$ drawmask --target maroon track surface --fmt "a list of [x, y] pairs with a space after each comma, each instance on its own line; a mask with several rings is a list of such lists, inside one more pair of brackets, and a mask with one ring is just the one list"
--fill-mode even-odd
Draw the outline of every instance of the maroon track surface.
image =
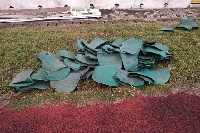
[[92, 132], [96, 133], [98, 132], [102, 133], [111, 132], [117, 133], [118, 132], [123, 132], [136, 133], [142, 132], [149, 133], [147, 132], [156, 133], [160, 132], [189, 133], [195, 133], [200, 132], [200, 97], [194, 95], [183, 93], [178, 93], [180, 94], [171, 95], [167, 97], [136, 97], [131, 100], [125, 100], [111, 105], [97, 104], [80, 107], [73, 105], [66, 104], [54, 105], [53, 106], [47, 105], [41, 108], [35, 107], [27, 108], [22, 111], [9, 110], [5, 108], [0, 109], [0, 132], [27, 132], [25, 133], [34, 132], [41, 132], [45, 133], [52, 132]]

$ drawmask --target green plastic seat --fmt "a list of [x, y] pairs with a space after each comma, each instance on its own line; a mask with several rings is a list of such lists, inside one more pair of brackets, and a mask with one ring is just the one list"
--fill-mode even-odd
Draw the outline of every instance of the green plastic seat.
[[162, 26], [160, 30], [165, 31], [174, 32], [174, 28], [175, 30], [174, 26], [163, 26], [163, 28]]
[[168, 68], [166, 69], [161, 69], [149, 70], [154, 73], [155, 77], [154, 84], [161, 84], [165, 83], [169, 80], [170, 76], [170, 72]]
[[82, 45], [83, 40], [82, 39], [78, 39], [78, 41], [77, 39], [75, 43], [78, 49], [78, 52], [84, 52], [85, 50], [83, 44]]
[[46, 72], [42, 69], [39, 70], [35, 73], [32, 74], [31, 77], [33, 80], [37, 80], [48, 81], [48, 79], [46, 77], [48, 73]]
[[144, 79], [146, 81], [150, 83], [154, 83], [156, 79], [154, 78], [156, 78], [154, 73], [149, 70], [150, 69], [144, 68], [143, 68], [139, 69], [139, 70], [135, 72], [131, 72], [127, 75], [131, 77], [134, 76], [139, 76], [139, 77]]
[[66, 58], [73, 59], [75, 58], [75, 54], [69, 51], [65, 50], [60, 50], [59, 53], [59, 55]]
[[107, 41], [98, 37], [99, 38], [94, 39], [90, 44], [90, 48], [94, 49], [98, 48], [107, 43]]
[[64, 63], [64, 62], [61, 61], [57, 59], [53, 56], [51, 55], [47, 55], [43, 61], [42, 62], [42, 69], [47, 72], [50, 73], [54, 72], [62, 68], [67, 67]]
[[9, 86], [14, 87], [18, 89], [22, 87], [27, 87], [37, 82], [37, 81], [31, 79], [31, 74], [32, 76], [33, 71], [32, 69], [28, 69], [28, 70], [23, 71], [17, 74], [13, 79], [9, 85]]
[[137, 55], [134, 55], [125, 53], [121, 53], [121, 57], [122, 59], [123, 65], [126, 71], [128, 71], [132, 69], [132, 68], [136, 68], [138, 65], [138, 59]]
[[119, 48], [120, 48], [122, 44], [124, 41], [123, 39], [119, 38], [117, 38], [112, 44], [112, 46]]
[[167, 57], [166, 52], [158, 49], [156, 48], [150, 47], [146, 47], [144, 50], [144, 52], [149, 53], [155, 54], [160, 56], [164, 58]]
[[114, 77], [117, 72], [117, 70], [112, 67], [102, 66], [96, 66], [93, 73], [92, 78], [93, 80], [99, 83], [100, 83], [111, 86], [117, 86], [117, 82], [116, 82]]
[[78, 54], [75, 56], [75, 60], [77, 63], [77, 61], [88, 66], [95, 66], [99, 64], [97, 60], [92, 60], [86, 59], [84, 55], [80, 54]]
[[133, 38], [129, 39], [123, 42], [121, 47], [120, 48], [121, 52], [124, 53], [135, 54], [136, 56], [139, 52], [145, 41], [144, 41], [141, 39], [136, 38]]
[[33, 70], [31, 69], [27, 69], [29, 70], [25, 70], [17, 74], [12, 80], [10, 84], [10, 85], [22, 82], [30, 82], [30, 77], [33, 72]]
[[182, 29], [187, 30], [198, 29], [199, 28], [197, 24], [191, 19], [182, 19], [181, 18], [180, 23], [176, 28], [177, 29]]
[[70, 69], [69, 67], [64, 67], [66, 68], [62, 68], [58, 70], [47, 75], [46, 78], [49, 80], [61, 80], [68, 76], [69, 75]]
[[66, 58], [65, 57], [64, 62], [69, 68], [70, 68], [75, 71], [77, 71], [84, 67], [85, 66], [81, 65], [73, 60]]
[[116, 53], [120, 52], [120, 49], [118, 48], [114, 48], [113, 46], [109, 45], [104, 45], [102, 48], [103, 51], [107, 53]]
[[51, 87], [55, 87], [57, 89], [54, 89], [58, 92], [70, 93], [70, 92], [74, 91], [77, 85], [80, 80], [81, 74], [79, 73], [70, 73], [67, 77], [61, 80], [57, 81], [50, 81]]
[[104, 67], [108, 66], [106, 67], [111, 67], [117, 69], [121, 69], [122, 67], [122, 60], [120, 54], [120, 53], [113, 54], [99, 53], [97, 55], [98, 61], [100, 66]]
[[168, 51], [169, 49], [166, 45], [158, 44], [160, 43], [156, 43], [150, 46], [153, 47], [163, 51]]
[[116, 81], [120, 83], [129, 84], [127, 85], [133, 86], [137, 88], [141, 88], [144, 84], [144, 80], [141, 78], [137, 76], [130, 76], [132, 77], [128, 76], [129, 72], [125, 71], [126, 70], [119, 69], [115, 76]]
[[[165, 60], [170, 59], [174, 55], [169, 52], [169, 48], [167, 46], [157, 43], [154, 41], [145, 41], [141, 39], [136, 38], [132, 38], [125, 41], [122, 39], [118, 38], [115, 40], [106, 40], [99, 38], [95, 38], [89, 45], [85, 40], [81, 39], [76, 41], [76, 45], [78, 49], [78, 55], [66, 50], [60, 50], [57, 55], [47, 51], [43, 51], [38, 54], [37, 59], [42, 65], [42, 69], [40, 69], [36, 72], [30, 69], [21, 72], [14, 77], [12, 81], [9, 85], [23, 91], [31, 88], [44, 89], [51, 87], [55, 88], [55, 91], [60, 92], [69, 93], [74, 91], [79, 81], [89, 79], [92, 75], [92, 79], [97, 82], [110, 86], [117, 86], [118, 83], [132, 86], [132, 87], [141, 88], [144, 86], [145, 81], [151, 83], [156, 84], [160, 84], [165, 83], [169, 80], [170, 76], [169, 69], [151, 69], [155, 66], [156, 60]], [[195, 26], [195, 24], [189, 20], [186, 22], [181, 22], [190, 25]]]
[[22, 91], [27, 90], [31, 88], [40, 89], [46, 89], [52, 87], [50, 85], [50, 81], [39, 81], [35, 82], [35, 83], [28, 86], [21, 87], [17, 88]]
[[86, 50], [85, 53], [85, 58], [88, 59], [93, 60], [97, 60], [97, 55], [92, 53], [92, 52]]
[[43, 51], [39, 53], [37, 57], [37, 61], [41, 63], [42, 65], [42, 61], [47, 57], [45, 56], [50, 55], [61, 61], [62, 61], [65, 59], [58, 54], [54, 54], [50, 52], [46, 51]]
[[91, 45], [86, 42], [88, 41], [82, 40], [82, 46], [83, 46], [85, 50], [89, 51], [94, 54], [97, 54], [97, 52], [101, 52], [99, 50], [95, 49], [92, 47], [91, 46]]

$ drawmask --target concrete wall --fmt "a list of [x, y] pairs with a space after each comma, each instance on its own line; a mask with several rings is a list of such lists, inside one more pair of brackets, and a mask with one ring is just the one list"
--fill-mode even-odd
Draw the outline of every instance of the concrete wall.
[[66, 4], [68, 5], [73, 9], [77, 9], [77, 8], [81, 9], [88, 8], [90, 4], [94, 4], [95, 7], [99, 9], [108, 9], [113, 8], [115, 4], [119, 4], [119, 8], [127, 9], [128, 8], [139, 8], [140, 3], [142, 3], [144, 4], [143, 8], [162, 8], [164, 7], [164, 3], [168, 3], [168, 8], [186, 8], [191, 2], [191, 0], [0, 0], [0, 10], [4, 10], [9, 9], [10, 6], [12, 6], [16, 9], [37, 9], [39, 4], [40, 5], [44, 6], [42, 7], [44, 8], [62, 7]]

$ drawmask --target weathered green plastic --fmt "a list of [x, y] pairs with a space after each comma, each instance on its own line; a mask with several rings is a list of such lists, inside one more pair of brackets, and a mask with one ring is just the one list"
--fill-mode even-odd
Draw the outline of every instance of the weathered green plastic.
[[135, 54], [136, 56], [139, 52], [144, 43], [144, 41], [140, 39], [136, 38], [133, 38], [129, 39], [123, 42], [121, 47], [120, 48], [121, 52], [124, 53]]
[[114, 77], [117, 71], [117, 70], [112, 67], [110, 67], [104, 66], [106, 67], [100, 66], [96, 66], [93, 73], [92, 78], [93, 80], [99, 83], [100, 83], [111, 86], [117, 86], [117, 82], [116, 82]]
[[160, 43], [156, 43], [152, 45], [149, 47], [153, 47], [163, 51], [168, 51], [169, 49], [166, 45], [158, 44]]
[[146, 47], [144, 50], [144, 52], [149, 53], [151, 53], [159, 55], [165, 58], [166, 56], [167, 58], [166, 52], [161, 50], [159, 50], [155, 48], [150, 47]]
[[30, 77], [33, 72], [33, 70], [32, 69], [28, 69], [28, 70], [23, 71], [17, 74], [13, 79], [9, 85], [12, 86], [12, 84], [20, 83], [23, 82], [27, 83], [27, 79], [28, 81]]
[[144, 79], [146, 81], [150, 82], [151, 83], [155, 83], [153, 82], [157, 79], [154, 78], [156, 78], [154, 73], [149, 70], [146, 68], [143, 68], [139, 69], [139, 70], [135, 72], [131, 72], [127, 75], [130, 76], [137, 76], [137, 75]]
[[89, 78], [93, 73], [94, 69], [90, 68], [86, 73], [81, 76], [81, 79], [85, 80]]
[[48, 51], [44, 51], [40, 52], [37, 56], [37, 61], [41, 63], [42, 63], [42, 62], [46, 57], [49, 53]]
[[86, 59], [97, 60], [97, 55], [92, 53], [92, 52], [86, 50], [85, 53], [85, 57]]
[[59, 53], [59, 55], [66, 58], [73, 59], [75, 58], [75, 54], [69, 51], [65, 50], [60, 50]]
[[83, 40], [79, 39], [81, 40], [76, 40], [76, 42], [75, 43], [78, 49], [78, 52], [84, 52], [85, 50], [82, 44]]
[[121, 57], [122, 59], [123, 65], [126, 71], [128, 71], [132, 69], [133, 68], [137, 67], [138, 65], [138, 59], [137, 55], [134, 55], [125, 53], [121, 53]]
[[19, 89], [21, 87], [26, 87], [31, 85], [37, 82], [35, 81], [31, 81], [33, 82], [23, 82], [17, 83], [9, 84], [9, 86], [18, 88]]
[[182, 19], [181, 18], [180, 23], [192, 23], [195, 22], [191, 19]]
[[80, 79], [81, 75], [80, 73], [70, 73], [67, 77], [61, 80], [57, 81], [50, 81], [51, 87], [55, 87], [57, 89], [54, 89], [58, 92], [70, 93], [70, 92], [74, 91]]
[[134, 38], [129, 39], [125, 41], [119, 38], [114, 41], [112, 40], [104, 40], [98, 37], [89, 44], [84, 40], [77, 40], [76, 44], [78, 48], [78, 53], [80, 54], [75, 55], [75, 54], [66, 50], [60, 50], [59, 54], [55, 54], [45, 51], [38, 53], [37, 60], [42, 64], [42, 68], [35, 73], [30, 69], [17, 74], [13, 80], [9, 85], [16, 88], [20, 90], [26, 90], [30, 88], [34, 88], [43, 89], [51, 87], [55, 87], [57, 92], [62, 92], [69, 93], [73, 91], [76, 87], [79, 81], [87, 79], [92, 75], [92, 79], [96, 82], [111, 86], [117, 86], [118, 83], [129, 85], [133, 87], [140, 88], [144, 85], [144, 81], [151, 83], [158, 84], [168, 82], [170, 75], [169, 69], [162, 69], [154, 70], [148, 69], [155, 67], [155, 60], [159, 60], [170, 59], [173, 54], [167, 51], [170, 49], [167, 46], [157, 43], [154, 41], [143, 41], [142, 39]]
[[150, 60], [139, 59], [138, 68], [145, 68], [143, 67], [148, 68], [150, 68], [148, 67], [152, 68], [156, 66], [155, 63], [155, 58], [154, 58]]
[[102, 47], [103, 51], [105, 51], [107, 53], [115, 53], [120, 52], [120, 49], [119, 48], [115, 48], [109, 45], [105, 45]]
[[174, 26], [163, 26], [163, 28], [162, 26], [160, 30], [165, 31], [174, 32], [174, 28], [175, 30]]
[[112, 46], [119, 48], [120, 48], [122, 44], [124, 41], [123, 39], [119, 38], [117, 38], [112, 44]]
[[58, 70], [47, 75], [46, 78], [49, 80], [61, 80], [68, 76], [69, 75], [70, 69], [69, 67], [64, 67], [66, 68], [62, 68]]
[[121, 69], [122, 67], [122, 60], [120, 54], [120, 53], [113, 54], [99, 53], [97, 55], [98, 61], [100, 66], [104, 67], [108, 66], [106, 67], [111, 67], [117, 69]]
[[165, 83], [169, 80], [170, 76], [170, 72], [168, 68], [166, 69], [159, 69], [151, 70], [151, 72], [153, 72], [155, 76], [154, 84], [161, 84]]
[[93, 52], [91, 53], [96, 54], [98, 52], [100, 52], [96, 49], [92, 48], [90, 44], [89, 44], [84, 40], [82, 40], [82, 45], [84, 48], [85, 49], [88, 51]]
[[138, 55], [138, 59], [149, 61], [153, 60], [155, 58], [152, 56], [150, 56]]
[[180, 22], [179, 26], [176, 27], [176, 29], [182, 29], [187, 30], [198, 29], [198, 25], [191, 19], [181, 19]]
[[88, 65], [95, 66], [99, 64], [97, 60], [92, 60], [86, 59], [84, 55], [80, 54], [77, 54], [75, 57], [76, 60], [84, 64]]
[[50, 85], [50, 81], [37, 81], [37, 82], [28, 86], [17, 88], [22, 91], [27, 90], [31, 88], [42, 89], [46, 89], [52, 87]]
[[70, 72], [76, 73], [80, 73], [81, 75], [82, 76], [89, 71], [90, 67], [86, 67], [82, 68], [80, 70], [76, 71], [72, 71]]
[[137, 88], [142, 88], [140, 87], [144, 85], [144, 80], [141, 78], [137, 76], [131, 76], [133, 77], [128, 76], [129, 72], [125, 71], [126, 70], [119, 69], [115, 76], [115, 79], [117, 79], [117, 81], [120, 81], [131, 86], [133, 86]]
[[90, 48], [95, 49], [99, 47], [100, 47], [106, 43], [106, 40], [102, 40], [104, 39], [97, 37], [99, 38], [94, 39], [90, 44]]
[[51, 55], [55, 57], [57, 59], [61, 61], [65, 60], [63, 59], [65, 58], [61, 56], [58, 54], [54, 54], [50, 53], [49, 55]]
[[48, 81], [48, 79], [46, 77], [48, 73], [46, 72], [42, 69], [39, 70], [35, 73], [32, 74], [31, 77], [33, 80], [39, 80]]
[[77, 71], [84, 67], [84, 66], [81, 65], [77, 63], [73, 60], [66, 58], [65, 57], [64, 62], [69, 68], [70, 68], [75, 71]]
[[41, 63], [42, 63], [42, 61], [47, 57], [45, 56], [50, 55], [61, 61], [62, 61], [65, 59], [58, 54], [54, 54], [50, 52], [46, 51], [43, 51], [39, 53], [37, 57], [37, 61]]
[[56, 71], [62, 68], [67, 67], [64, 63], [64, 62], [61, 61], [57, 59], [53, 56], [51, 55], [47, 55], [46, 57], [42, 62], [42, 69], [49, 73], [55, 72]]
[[198, 28], [198, 25], [195, 23], [197, 22], [195, 22], [191, 19], [181, 19], [180, 22], [182, 24], [186, 24], [190, 25], [194, 28]]
[[177, 29], [181, 29], [188, 30], [192, 30], [192, 25], [188, 24], [178, 24], [180, 25], [175, 28]]

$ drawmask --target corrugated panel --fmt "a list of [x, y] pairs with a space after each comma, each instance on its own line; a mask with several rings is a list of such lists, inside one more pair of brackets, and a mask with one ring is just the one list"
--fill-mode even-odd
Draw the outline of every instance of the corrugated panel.
[[192, 0], [191, 3], [199, 3], [200, 5], [200, 0]]

